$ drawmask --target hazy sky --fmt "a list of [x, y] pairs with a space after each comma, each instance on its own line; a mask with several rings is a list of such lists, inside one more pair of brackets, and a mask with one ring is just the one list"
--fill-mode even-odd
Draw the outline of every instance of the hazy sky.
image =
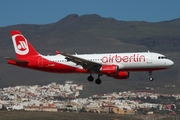
[[77, 14], [81, 16], [81, 15], [88, 14], [97, 14], [103, 17], [111, 17], [117, 19], [115, 20], [134, 21], [140, 21], [155, 22], [180, 18], [180, 0], [1, 0], [0, 3], [0, 27], [9, 26], [7, 25], [24, 24], [43, 24], [52, 23], [57, 21], [61, 19], [70, 14]]

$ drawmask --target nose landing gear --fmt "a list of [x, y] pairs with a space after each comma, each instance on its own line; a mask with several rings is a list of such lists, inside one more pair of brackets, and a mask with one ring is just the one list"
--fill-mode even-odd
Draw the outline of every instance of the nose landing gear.
[[149, 77], [149, 80], [152, 81], [155, 79], [153, 77]]
[[155, 79], [152, 77], [152, 71], [149, 71], [149, 80], [152, 81]]

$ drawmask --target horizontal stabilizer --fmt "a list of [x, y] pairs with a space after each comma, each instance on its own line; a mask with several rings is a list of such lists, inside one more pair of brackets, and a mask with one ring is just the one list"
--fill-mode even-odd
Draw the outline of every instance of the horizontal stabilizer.
[[15, 58], [5, 57], [8, 61], [9, 64], [13, 64], [22, 65], [26, 65], [30, 62], [23, 60], [19, 60]]

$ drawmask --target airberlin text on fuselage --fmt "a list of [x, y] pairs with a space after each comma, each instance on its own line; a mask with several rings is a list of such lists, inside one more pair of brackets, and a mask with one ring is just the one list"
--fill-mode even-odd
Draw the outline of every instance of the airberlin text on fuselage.
[[128, 56], [121, 56], [116, 54], [116, 55], [103, 56], [101, 60], [103, 63], [109, 63], [118, 62], [116, 63], [125, 62], [125, 63], [128, 62], [145, 62], [146, 60], [145, 56], [143, 55], [135, 54]]

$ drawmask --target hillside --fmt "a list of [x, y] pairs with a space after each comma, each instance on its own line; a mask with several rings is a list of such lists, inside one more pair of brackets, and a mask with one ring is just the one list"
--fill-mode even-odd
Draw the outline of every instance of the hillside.
[[[166, 84], [177, 84], [178, 87], [180, 77], [179, 79], [180, 72], [179, 68], [180, 46], [179, 48], [180, 40], [180, 19], [165, 21], [154, 23], [150, 23], [142, 21], [119, 21], [112, 18], [104, 18], [100, 16], [95, 14], [91, 15], [85, 15], [79, 16], [75, 14], [71, 14], [60, 20], [54, 23], [43, 25], [37, 25], [23, 24], [4, 27], [0, 27], [0, 67], [0, 87], [16, 85], [20, 85], [45, 84], [49, 83], [53, 81], [60, 83], [64, 83], [65, 80], [73, 80], [77, 83], [83, 83], [90, 94], [99, 92], [99, 93], [116, 91], [132, 89], [141, 89], [147, 86], [151, 86], [163, 91]], [[17, 29], [21, 31], [25, 36], [40, 53], [45, 55], [50, 54], [55, 54], [55, 50], [71, 53], [94, 53], [117, 52], [132, 52], [145, 51], [149, 50], [155, 52], [159, 52], [164, 54], [175, 62], [175, 66], [168, 70], [158, 72], [154, 72], [155, 81], [151, 82], [147, 80], [149, 75], [146, 73], [130, 73], [130, 79], [126, 81], [119, 81], [103, 76], [101, 80], [104, 80], [102, 85], [98, 86], [94, 83], [89, 83], [85, 78], [89, 75], [75, 74], [69, 75], [47, 73], [20, 68], [9, 65], [7, 65], [4, 57], [9, 56], [14, 57], [15, 55], [13, 46], [11, 38], [8, 32], [13, 29]], [[178, 89], [174, 89], [174, 93]], [[110, 85], [113, 87], [106, 87]]]

